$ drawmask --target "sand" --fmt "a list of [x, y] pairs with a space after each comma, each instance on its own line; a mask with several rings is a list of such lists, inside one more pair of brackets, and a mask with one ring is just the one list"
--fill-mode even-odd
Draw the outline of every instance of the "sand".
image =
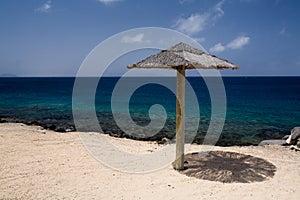
[[[263, 176], [254, 176], [258, 170], [264, 170], [253, 166], [247, 169], [248, 174], [241, 174], [243, 179], [236, 176], [236, 181], [225, 183], [215, 180], [206, 180], [187, 176], [174, 170], [171, 165], [163, 169], [151, 173], [141, 174], [130, 174], [117, 171], [103, 165], [88, 153], [76, 132], [68, 133], [58, 133], [40, 128], [42, 127], [5, 123], [0, 125], [0, 199], [300, 199], [300, 152], [291, 151], [286, 147], [272, 145], [261, 147], [256, 146], [242, 147], [215, 147], [214, 150], [218, 152], [234, 152], [246, 155], [247, 159], [253, 157], [276, 166], [274, 171]], [[162, 147], [154, 142], [146, 142], [108, 137], [114, 144], [133, 152], [146, 152], [150, 153]], [[213, 178], [227, 175], [208, 175], [216, 166], [209, 161], [201, 173]], [[194, 144], [190, 152], [196, 151], [200, 147]], [[223, 163], [228, 167], [236, 163]], [[251, 165], [250, 160], [247, 165]]]

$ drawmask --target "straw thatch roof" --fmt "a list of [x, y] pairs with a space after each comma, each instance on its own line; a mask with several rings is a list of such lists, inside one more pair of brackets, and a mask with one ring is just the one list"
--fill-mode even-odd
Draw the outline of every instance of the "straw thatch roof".
[[135, 64], [128, 66], [128, 68], [158, 68], [175, 69], [179, 67], [185, 66], [185, 69], [192, 69], [196, 68], [205, 69], [238, 69], [239, 67], [233, 64], [226, 60], [221, 59], [215, 56], [207, 54], [203, 51], [190, 46], [187, 44], [181, 42], [170, 48], [166, 50], [163, 50], [159, 53], [155, 55], [150, 56], [143, 60]]

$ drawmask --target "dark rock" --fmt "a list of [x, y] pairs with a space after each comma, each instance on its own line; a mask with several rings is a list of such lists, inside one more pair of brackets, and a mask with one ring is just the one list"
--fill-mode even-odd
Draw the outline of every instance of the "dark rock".
[[54, 130], [54, 131], [61, 132], [70, 132], [75, 130], [76, 129], [72, 126], [70, 126], [65, 124], [61, 124], [57, 126], [56, 127]]
[[123, 132], [119, 130], [114, 130], [116, 131], [109, 132], [108, 134], [113, 137], [118, 137], [119, 138], [124, 137], [124, 136]]
[[63, 127], [58, 126], [58, 127], [55, 128], [54, 131], [61, 132], [66, 132], [65, 128]]
[[3, 118], [0, 118], [0, 123], [7, 123], [8, 122], [7, 119]]
[[253, 136], [259, 138], [263, 140], [274, 139], [280, 139], [286, 135], [289, 134], [288, 131], [276, 129], [277, 128], [272, 128], [268, 129], [263, 129], [259, 130], [259, 133], [257, 133]]
[[15, 118], [6, 118], [7, 122], [10, 123], [17, 123], [21, 122], [21, 121]]
[[37, 121], [33, 120], [34, 121], [25, 121], [24, 123], [27, 125], [39, 125], [41, 124]]
[[299, 147], [295, 145], [291, 145], [290, 148], [292, 150], [300, 151], [300, 147]]
[[64, 126], [65, 132], [69, 132], [76, 131], [75, 127], [73, 125], [67, 124], [65, 125]]
[[158, 144], [170, 144], [171, 143], [170, 139], [169, 139], [165, 137], [160, 140], [162, 141], [158, 141]]
[[286, 141], [284, 140], [265, 140], [261, 141], [258, 145], [258, 146], [271, 145], [285, 145], [286, 143]]
[[287, 140], [290, 135], [284, 135], [286, 136], [282, 137], [282, 140]]
[[45, 127], [46, 129], [55, 130], [56, 129], [56, 125], [52, 124], [46, 124]]
[[298, 139], [300, 139], [300, 127], [295, 127], [291, 130], [291, 134], [286, 141], [287, 143], [293, 145], [297, 144]]

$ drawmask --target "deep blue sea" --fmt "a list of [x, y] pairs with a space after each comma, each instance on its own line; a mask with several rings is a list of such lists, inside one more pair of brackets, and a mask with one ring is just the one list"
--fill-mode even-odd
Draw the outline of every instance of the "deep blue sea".
[[[262, 139], [280, 138], [286, 134], [294, 127], [300, 125], [300, 77], [223, 77], [227, 98], [227, 107], [226, 120], [222, 134], [217, 144], [222, 146], [233, 145], [243, 145], [258, 144]], [[73, 86], [75, 78], [0, 78], [0, 114], [1, 122], [23, 122], [29, 124], [38, 124], [57, 131], [74, 130], [74, 125], [72, 114], [72, 96]], [[166, 136], [170, 138], [175, 134], [175, 95], [166, 88], [155, 84], [149, 84], [141, 87], [136, 90], [131, 97], [129, 105], [131, 116], [136, 123], [141, 126], [147, 125], [150, 121], [148, 114], [149, 107], [154, 104], [160, 104], [166, 109], [168, 116], [165, 126], [158, 134], [149, 139], [154, 140], [158, 140]], [[95, 97], [95, 106], [100, 125], [105, 133], [116, 135], [125, 136], [115, 123], [111, 110], [111, 95], [115, 85], [119, 78], [113, 77], [100, 79]], [[193, 88], [198, 98], [200, 110], [200, 121], [198, 134], [195, 140], [196, 143], [201, 143], [210, 122], [211, 108], [210, 96], [206, 85], [203, 79], [199, 77], [188, 77], [187, 79]], [[138, 80], [142, 78], [128, 78], [132, 81]], [[174, 79], [175, 84], [175, 78], [167, 78]]]

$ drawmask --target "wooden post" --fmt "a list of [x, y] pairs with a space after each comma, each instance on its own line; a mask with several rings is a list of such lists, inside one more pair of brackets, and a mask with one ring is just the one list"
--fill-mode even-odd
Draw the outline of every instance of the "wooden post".
[[180, 170], [184, 169], [184, 142], [185, 116], [185, 67], [183, 66], [178, 68], [177, 69], [177, 73], [176, 94], [176, 143], [176, 159], [174, 163], [174, 167], [176, 170]]

